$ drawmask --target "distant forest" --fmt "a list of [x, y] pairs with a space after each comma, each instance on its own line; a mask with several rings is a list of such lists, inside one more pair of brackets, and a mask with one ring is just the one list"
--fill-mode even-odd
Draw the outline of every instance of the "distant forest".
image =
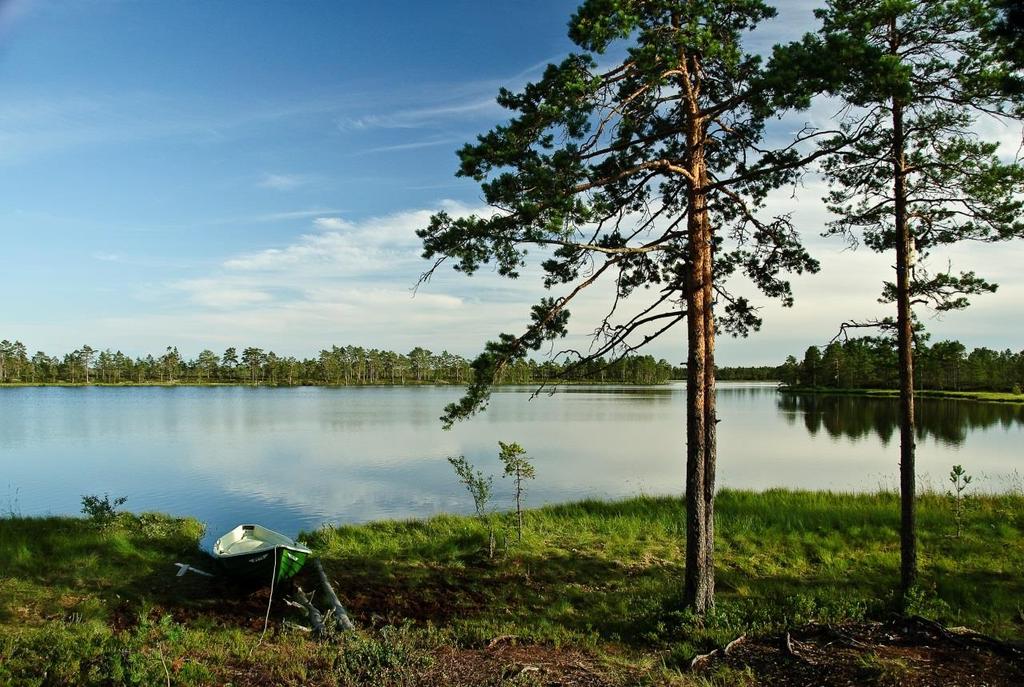
[[[184, 358], [175, 347], [168, 347], [163, 354], [132, 358], [119, 351], [97, 350], [87, 345], [57, 357], [39, 350], [30, 357], [22, 342], [3, 340], [0, 344], [0, 383], [80, 383], [85, 384], [164, 383], [204, 384], [208, 383], [259, 384], [278, 386], [318, 385], [467, 384], [474, 378], [470, 361], [446, 351], [437, 354], [418, 346], [405, 354], [380, 349], [349, 346], [321, 350], [315, 358], [298, 359], [253, 347], [227, 348], [221, 355], [206, 349], [193, 359]], [[648, 355], [634, 355], [615, 361], [596, 360], [577, 367], [553, 361], [518, 361], [504, 369], [498, 381], [502, 384], [525, 384], [554, 381], [609, 383], [655, 384], [667, 382], [673, 373], [671, 364]]]
[[[792, 387], [846, 389], [895, 389], [898, 385], [897, 353], [894, 340], [883, 337], [861, 337], [842, 342], [834, 342], [823, 348], [809, 346], [801, 359], [790, 355], [783, 364], [776, 366], [738, 366], [717, 368], [718, 381], [778, 381]], [[915, 388], [931, 390], [991, 391], [1019, 391], [1024, 385], [1024, 352], [998, 351], [982, 347], [968, 352], [964, 345], [956, 341], [943, 341], [930, 345], [922, 341], [915, 346]], [[673, 378], [685, 378], [685, 368], [673, 368]]]
[[[193, 359], [184, 358], [175, 347], [168, 347], [163, 354], [132, 358], [119, 351], [97, 350], [87, 345], [58, 357], [39, 351], [30, 356], [22, 342], [4, 340], [0, 342], [0, 383], [80, 383], [84, 384], [165, 383], [200, 384], [217, 383], [283, 386], [314, 385], [468, 384], [474, 378], [471, 363], [463, 357], [444, 351], [438, 355], [420, 346], [407, 353], [352, 346], [325, 348], [314, 358], [299, 359], [256, 348], [227, 348], [221, 355], [206, 349]], [[895, 388], [898, 380], [897, 357], [893, 341], [883, 337], [861, 337], [820, 347], [809, 346], [800, 360], [791, 355], [779, 366], [725, 366], [717, 369], [718, 381], [779, 381], [789, 386], [844, 389], [865, 388]], [[915, 376], [917, 388], [939, 390], [978, 390], [1011, 391], [1024, 387], [1024, 353], [978, 348], [968, 353], [964, 345], [953, 340], [933, 344], [919, 343], [915, 354]], [[526, 384], [558, 381], [604, 383], [657, 384], [686, 377], [685, 369], [647, 355], [633, 355], [614, 362], [597, 359], [577, 368], [555, 361], [518, 361], [502, 371], [499, 384]]]
[[[807, 348], [801, 361], [791, 355], [777, 369], [777, 379], [790, 386], [845, 389], [860, 388], [898, 388], [898, 366], [897, 353], [893, 340], [882, 337], [863, 337], [830, 344], [823, 349], [813, 346]], [[915, 388], [932, 390], [964, 390], [1013, 391], [1019, 394], [1024, 382], [1024, 351], [1015, 353], [1010, 350], [998, 351], [982, 347], [969, 352], [961, 342], [946, 340], [930, 345], [922, 341], [915, 345]]]

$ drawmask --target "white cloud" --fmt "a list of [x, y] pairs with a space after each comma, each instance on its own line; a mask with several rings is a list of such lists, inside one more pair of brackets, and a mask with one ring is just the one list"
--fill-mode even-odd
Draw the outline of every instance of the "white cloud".
[[321, 233], [300, 235], [291, 245], [241, 255], [226, 261], [223, 266], [232, 270], [270, 270], [303, 265], [305, 277], [326, 265], [333, 269], [369, 271], [384, 267], [394, 267], [394, 263], [379, 265], [380, 260], [414, 260], [418, 266], [421, 244], [415, 230], [428, 226], [431, 216], [440, 208], [455, 216], [473, 214], [491, 214], [489, 208], [472, 208], [456, 201], [441, 201], [437, 208], [403, 211], [353, 222], [339, 217], [317, 217], [312, 224]]
[[[334, 279], [378, 272], [388, 275], [401, 265], [419, 264], [419, 240], [414, 231], [428, 225], [433, 210], [423, 209], [370, 218], [357, 223], [338, 217], [318, 217], [312, 223], [319, 232], [301, 235], [291, 244], [236, 256], [224, 262], [223, 267], [235, 274], [254, 271], [275, 272], [278, 278], [297, 286], [314, 278]], [[457, 214], [470, 211], [466, 207], [456, 203], [448, 203], [443, 206]]]
[[172, 284], [172, 288], [186, 292], [193, 303], [211, 308], [220, 309], [234, 308], [252, 304], [269, 302], [272, 298], [271, 294], [245, 284], [234, 284], [229, 280], [209, 279], [200, 279], [185, 280]]
[[[310, 355], [319, 347], [341, 342], [403, 350], [419, 345], [471, 353], [501, 330], [514, 327], [526, 317], [533, 294], [512, 298], [481, 298], [479, 287], [494, 288], [497, 277], [485, 274], [470, 281], [459, 275], [442, 275], [415, 295], [412, 288], [426, 264], [419, 256], [422, 247], [414, 230], [426, 226], [432, 213], [441, 207], [456, 216], [487, 211], [446, 200], [435, 208], [412, 210], [354, 221], [335, 216], [316, 217], [311, 223], [315, 229], [279, 246], [231, 256], [210, 273], [148, 290], [147, 299], [154, 314], [133, 318], [106, 318], [96, 324], [119, 341], [131, 330], [133, 339], [158, 348], [161, 340], [180, 340], [184, 352], [192, 341], [197, 351], [215, 343], [246, 341], [288, 354]], [[536, 281], [510, 288], [513, 295], [525, 287], [533, 291]]]
[[319, 217], [313, 220], [314, 226], [319, 229], [325, 230], [344, 231], [352, 228], [352, 224], [338, 217]]

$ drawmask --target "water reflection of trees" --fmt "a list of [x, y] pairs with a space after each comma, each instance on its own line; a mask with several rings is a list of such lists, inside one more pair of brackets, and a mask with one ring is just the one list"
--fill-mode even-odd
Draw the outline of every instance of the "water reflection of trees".
[[[832, 437], [846, 437], [858, 440], [875, 434], [886, 446], [897, 431], [899, 420], [898, 398], [873, 398], [858, 396], [783, 393], [777, 396], [777, 405], [783, 416], [791, 425], [801, 416], [809, 434], [814, 435], [823, 430]], [[987, 428], [998, 423], [1005, 428], [1024, 423], [1024, 407], [1014, 405], [949, 399], [919, 398], [916, 402], [917, 435], [919, 439], [930, 437], [947, 444], [960, 445], [970, 431]]]

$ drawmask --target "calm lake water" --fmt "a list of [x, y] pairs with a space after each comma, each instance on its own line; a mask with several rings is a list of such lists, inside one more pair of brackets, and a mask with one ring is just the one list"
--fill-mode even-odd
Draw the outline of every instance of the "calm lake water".
[[[659, 387], [588, 386], [567, 388], [531, 399], [532, 387], [498, 389], [487, 413], [443, 432], [437, 420], [444, 405], [458, 397], [461, 389], [444, 387], [342, 388], [0, 388], [0, 513], [77, 514], [82, 494], [126, 495], [126, 508], [193, 515], [207, 522], [209, 540], [242, 521], [256, 521], [290, 534], [328, 522], [351, 522], [469, 510], [472, 503], [454, 478], [445, 456], [464, 454], [484, 470], [499, 474], [497, 440], [520, 442], [534, 458], [539, 478], [529, 488], [527, 502], [537, 504], [589, 497], [618, 497], [637, 494], [682, 494], [684, 479], [684, 385]], [[774, 487], [870, 491], [897, 485], [897, 408], [894, 400], [782, 395], [771, 385], [721, 383], [719, 390], [719, 485], [759, 490]], [[1024, 465], [1024, 407], [931, 399], [920, 401], [919, 469], [922, 483], [942, 490], [951, 465], [961, 462], [976, 478], [976, 488], [988, 491], [1020, 489]], [[508, 480], [495, 480], [497, 506], [511, 504]]]

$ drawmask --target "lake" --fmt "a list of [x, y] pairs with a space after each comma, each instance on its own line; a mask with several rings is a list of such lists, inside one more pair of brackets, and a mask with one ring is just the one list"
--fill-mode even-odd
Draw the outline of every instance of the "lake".
[[[674, 384], [658, 387], [572, 386], [531, 399], [533, 387], [497, 388], [487, 412], [446, 432], [437, 420], [445, 404], [458, 398], [462, 389], [450, 387], [288, 388], [210, 387], [0, 388], [0, 513], [77, 514], [83, 493], [129, 497], [125, 508], [196, 516], [209, 524], [207, 542], [242, 521], [255, 521], [290, 534], [328, 522], [346, 523], [471, 510], [471, 501], [457, 481], [445, 457], [463, 454], [484, 470], [498, 475], [497, 441], [518, 441], [533, 456], [539, 478], [528, 486], [527, 502], [532, 505], [590, 497], [618, 497], [640, 494], [682, 494], [684, 482], [685, 385]], [[898, 467], [897, 405], [894, 399], [779, 394], [771, 384], [722, 383], [719, 387], [719, 486], [760, 490], [773, 487], [862, 491], [896, 488]], [[935, 399], [921, 399], [918, 469], [922, 485], [941, 490], [952, 464], [962, 464], [975, 478], [972, 488], [988, 491], [1020, 489], [1024, 463], [1024, 406]], [[511, 484], [496, 477], [496, 506], [511, 505]]]

